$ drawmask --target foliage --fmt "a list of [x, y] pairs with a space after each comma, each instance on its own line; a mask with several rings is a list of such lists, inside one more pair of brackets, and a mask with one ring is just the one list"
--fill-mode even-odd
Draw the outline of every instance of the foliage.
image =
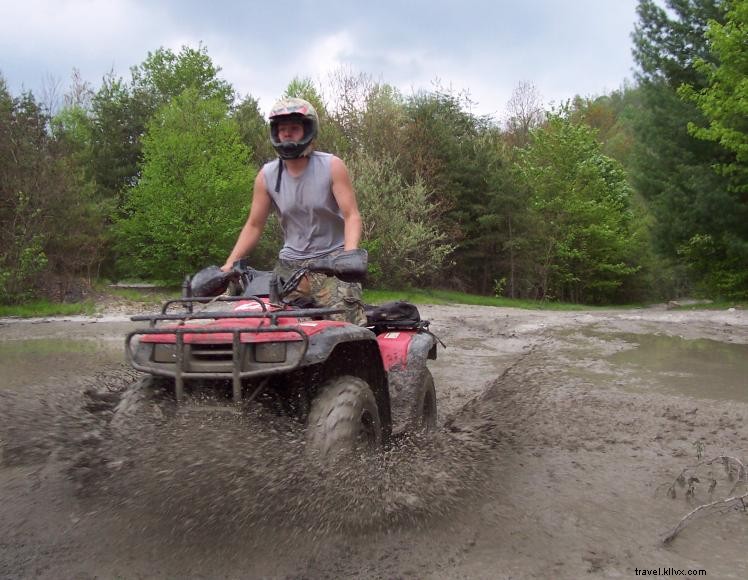
[[[489, 130], [488, 119], [475, 116], [467, 110], [470, 102], [468, 97], [441, 90], [429, 93], [421, 92], [408, 99], [404, 106], [405, 120], [400, 143], [401, 153], [397, 158], [401, 173], [409, 184], [421, 178], [432, 191], [440, 213], [439, 217], [440, 229], [456, 243], [453, 266], [447, 276], [451, 283], [464, 289], [471, 288], [488, 293], [493, 273], [486, 274], [485, 256], [490, 254], [492, 245], [477, 251], [474, 241], [480, 228], [479, 218], [486, 215], [487, 193], [490, 189], [488, 168], [497, 167], [496, 149], [485, 146], [484, 134]], [[482, 285], [476, 286], [475, 279], [481, 279]]]
[[436, 228], [433, 219], [435, 208], [424, 182], [418, 181], [411, 185], [406, 184], [398, 173], [392, 159], [375, 159], [362, 155], [350, 162], [350, 169], [364, 224], [362, 244], [370, 253], [370, 281], [374, 286], [395, 287], [410, 284], [416, 284], [440, 271], [446, 258], [454, 247], [446, 241], [446, 236]]
[[116, 200], [118, 207], [124, 203], [124, 193], [137, 181], [142, 152], [141, 138], [150, 119], [158, 109], [189, 88], [195, 90], [201, 98], [222, 100], [227, 106], [233, 101], [234, 92], [229, 84], [218, 78], [219, 68], [214, 66], [203, 45], [195, 49], [183, 46], [177, 54], [169, 49], [161, 48], [149, 53], [142, 63], [131, 68], [131, 83], [126, 82], [110, 73], [104, 77], [101, 87], [94, 95], [91, 102], [90, 121], [91, 126], [90, 161], [91, 171], [101, 197]]
[[91, 277], [100, 259], [98, 238], [101, 233], [99, 208], [89, 197], [90, 192], [76, 167], [69, 161], [64, 143], [56, 141], [48, 131], [49, 117], [29, 92], [15, 99], [6, 90], [4, 81], [0, 80], [0, 209], [0, 302], [11, 303], [30, 299], [45, 291], [55, 290], [59, 299], [66, 296], [70, 280], [77, 276]]
[[638, 269], [635, 258], [641, 250], [641, 243], [636, 239], [630, 202], [631, 191], [620, 165], [602, 154], [591, 130], [584, 125], [576, 125], [560, 115], [551, 116], [546, 126], [533, 132], [531, 142], [521, 157], [518, 166], [530, 194], [530, 209], [533, 219], [532, 228], [524, 233], [529, 241], [528, 248], [534, 255], [532, 276], [526, 273], [526, 280], [532, 283], [536, 297], [596, 303], [611, 301], [627, 281]]
[[248, 147], [252, 155], [251, 159], [252, 165], [259, 169], [265, 163], [275, 158], [276, 154], [269, 140], [269, 126], [260, 111], [258, 100], [248, 95], [233, 110], [231, 115], [237, 123], [242, 142]]
[[707, 293], [726, 293], [734, 298], [748, 293], [744, 273], [748, 267], [748, 254], [744, 254], [748, 235], [748, 205], [727, 174], [714, 172], [713, 167], [728, 167], [736, 155], [718, 142], [699, 139], [693, 133], [710, 125], [704, 110], [691, 100], [710, 99], [710, 71], [720, 70], [719, 53], [711, 50], [707, 29], [715, 30], [725, 25], [727, 2], [715, 0], [668, 0], [669, 13], [650, 0], [640, 0], [638, 11], [640, 20], [634, 35], [635, 55], [640, 66], [640, 106], [631, 120], [637, 142], [632, 159], [632, 181], [646, 199], [654, 217], [653, 240], [662, 255], [688, 269], [695, 287]]
[[714, 63], [701, 58], [695, 62], [695, 68], [705, 76], [707, 85], [700, 90], [689, 84], [680, 86], [681, 94], [696, 104], [709, 122], [709, 126], [700, 126], [692, 122], [688, 130], [698, 138], [719, 143], [735, 155], [719, 165], [723, 173], [731, 177], [733, 186], [736, 190], [744, 193], [748, 192], [748, 5], [745, 0], [730, 0], [726, 2], [727, 9], [725, 24], [710, 19], [706, 35], [710, 42], [709, 47]]
[[183, 45], [178, 55], [169, 49], [160, 48], [153, 53], [149, 52], [146, 59], [140, 65], [131, 68], [132, 82], [132, 91], [134, 99], [151, 112], [157, 110], [188, 89], [193, 89], [199, 98], [207, 100], [216, 99], [221, 101], [228, 107], [233, 102], [234, 92], [230, 84], [218, 78], [220, 68], [215, 66], [207, 53], [207, 49], [202, 44], [196, 49]]
[[582, 122], [588, 125], [596, 131], [596, 138], [600, 142], [602, 152], [618, 161], [625, 167], [629, 167], [631, 155], [635, 144], [635, 137], [630, 122], [630, 118], [638, 104], [639, 94], [637, 87], [624, 86], [622, 89], [614, 91], [609, 94], [591, 98], [575, 97], [571, 104], [570, 116], [576, 122]]
[[228, 109], [221, 99], [203, 99], [195, 89], [187, 89], [158, 112], [151, 121], [144, 139], [144, 161], [140, 180], [130, 191], [124, 214], [117, 223], [117, 247], [123, 274], [156, 278], [179, 282], [185, 274], [194, 272], [211, 263], [222, 263], [246, 217], [251, 187], [255, 172], [248, 164], [250, 152], [241, 142], [236, 123], [227, 117]]

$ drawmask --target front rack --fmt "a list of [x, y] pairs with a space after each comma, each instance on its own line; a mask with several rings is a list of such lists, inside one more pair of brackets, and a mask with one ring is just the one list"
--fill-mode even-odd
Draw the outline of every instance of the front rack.
[[[149, 321], [149, 328], [133, 331], [126, 336], [125, 347], [126, 361], [136, 369], [151, 374], [174, 378], [176, 401], [181, 402], [184, 396], [184, 378], [226, 379], [231, 378], [233, 402], [238, 403], [242, 400], [241, 380], [252, 377], [289, 372], [299, 367], [304, 359], [309, 346], [309, 339], [306, 333], [294, 326], [278, 326], [277, 322], [279, 318], [311, 318], [344, 312], [344, 309], [323, 308], [296, 310], [284, 310], [256, 312], [227, 312], [223, 311], [176, 314], [165, 314], [168, 305], [165, 305], [161, 314], [132, 316], [131, 321]], [[302, 344], [300, 355], [290, 363], [268, 369], [241, 370], [241, 334], [287, 332], [297, 334]], [[232, 374], [223, 372], [184, 372], [185, 335], [207, 334], [232, 334]], [[140, 363], [136, 359], [133, 347], [134, 337], [144, 335], [173, 335], [175, 339], [175, 361], [174, 370]], [[190, 320], [253, 319], [268, 319], [269, 325], [249, 328], [244, 326], [197, 328], [181, 326]], [[157, 327], [157, 323], [163, 321], [177, 321], [179, 326], [168, 328]], [[197, 300], [192, 298], [170, 301], [174, 303]], [[246, 301], [246, 297], [239, 298]], [[265, 308], [265, 304], [258, 300]]]

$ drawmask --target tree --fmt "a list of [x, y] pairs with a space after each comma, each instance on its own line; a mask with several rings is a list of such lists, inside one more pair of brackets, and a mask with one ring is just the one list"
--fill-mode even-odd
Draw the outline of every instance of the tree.
[[218, 78], [219, 68], [213, 65], [205, 47], [201, 45], [196, 49], [184, 46], [178, 53], [162, 48], [148, 54], [146, 59], [140, 64], [131, 68], [131, 83], [127, 82], [111, 73], [105, 76], [91, 103], [92, 143], [92, 157], [91, 164], [93, 175], [102, 196], [117, 200], [118, 206], [124, 203], [123, 193], [137, 181], [139, 164], [142, 160], [142, 137], [150, 119], [158, 109], [190, 87], [202, 98], [219, 100], [227, 106], [231, 104], [234, 95], [232, 87], [226, 82]]
[[654, 240], [661, 254], [690, 269], [696, 289], [709, 294], [737, 297], [748, 295], [748, 253], [744, 250], [748, 244], [746, 204], [728, 176], [713, 171], [713, 167], [729, 165], [736, 155], [721, 144], [696, 138], [687, 127], [705, 127], [710, 124], [700, 107], [678, 94], [679, 88], [686, 84], [696, 94], [709, 86], [708, 68], [720, 66], [718, 56], [711, 51], [706, 33], [707, 28], [725, 24], [727, 3], [717, 0], [668, 0], [669, 13], [650, 0], [640, 0], [638, 9], [639, 19], [634, 35], [634, 55], [641, 68], [639, 75], [641, 106], [631, 118], [637, 142], [632, 158], [632, 176], [634, 184], [648, 202], [656, 220], [653, 227]]
[[220, 68], [215, 66], [208, 55], [206, 47], [200, 44], [197, 50], [183, 45], [178, 54], [162, 47], [153, 52], [149, 52], [146, 59], [139, 65], [131, 68], [132, 81], [131, 85], [133, 98], [144, 110], [144, 117], [149, 117], [154, 112], [187, 89], [193, 89], [201, 99], [217, 99], [223, 102], [228, 108], [234, 100], [234, 91], [230, 84], [218, 78]]
[[506, 131], [514, 146], [523, 147], [528, 143], [530, 131], [540, 125], [544, 119], [544, 110], [541, 97], [536, 87], [530, 82], [522, 81], [515, 88], [507, 104], [508, 118], [506, 122]]
[[143, 140], [144, 156], [140, 179], [130, 190], [124, 213], [116, 225], [118, 260], [122, 274], [147, 277], [178, 282], [185, 274], [194, 272], [212, 263], [222, 263], [246, 217], [250, 201], [250, 193], [256, 170], [249, 166], [250, 151], [241, 141], [236, 122], [229, 118], [227, 105], [219, 98], [204, 99], [196, 89], [190, 88], [163, 107], [150, 122]]
[[113, 200], [118, 207], [124, 202], [124, 191], [136, 181], [141, 152], [140, 138], [142, 134], [145, 121], [136, 115], [133, 105], [129, 88], [122, 78], [117, 78], [111, 73], [103, 78], [101, 86], [92, 99], [90, 118], [90, 153], [89, 170], [96, 184], [100, 197]]
[[709, 122], [708, 126], [701, 126], [693, 122], [689, 123], [689, 131], [698, 138], [719, 143], [735, 156], [719, 165], [722, 172], [732, 178], [732, 186], [738, 191], [748, 194], [748, 47], [748, 3], [744, 0], [728, 0], [726, 4], [728, 8], [724, 24], [710, 19], [706, 35], [710, 42], [710, 52], [713, 62], [698, 58], [693, 66], [706, 77], [706, 86], [699, 90], [691, 84], [680, 85], [682, 96], [696, 104]]
[[532, 221], [524, 234], [528, 243], [525, 248], [534, 258], [523, 262], [533, 265], [533, 271], [525, 273], [524, 279], [531, 284], [536, 298], [570, 300], [575, 302], [604, 303], [615, 300], [626, 283], [638, 269], [635, 259], [641, 251], [641, 242], [635, 237], [634, 218], [630, 203], [631, 190], [622, 169], [618, 163], [602, 154], [591, 128], [573, 123], [566, 117], [557, 114], [550, 117], [546, 125], [533, 131], [530, 145], [521, 153], [518, 168], [528, 190]]
[[269, 139], [269, 125], [260, 111], [258, 100], [248, 95], [233, 109], [232, 116], [237, 123], [242, 141], [252, 151], [252, 165], [259, 168], [264, 164], [277, 156]]
[[399, 174], [392, 159], [378, 159], [362, 154], [354, 158], [350, 165], [353, 184], [356, 191], [363, 222], [362, 246], [368, 250], [370, 255], [369, 282], [375, 286], [395, 288], [419, 283], [439, 272], [454, 246], [447, 241], [445, 234], [439, 231], [433, 219], [437, 209], [432, 201], [426, 185], [420, 180], [413, 184], [406, 184]]
[[571, 103], [570, 118], [576, 122], [583, 122], [595, 130], [597, 139], [601, 145], [603, 153], [615, 159], [628, 168], [631, 163], [631, 157], [634, 146], [635, 138], [631, 125], [630, 118], [638, 105], [640, 97], [638, 88], [625, 85], [622, 89], [614, 91], [606, 95], [590, 98], [575, 97]]
[[464, 256], [462, 243], [471, 238], [482, 203], [486, 185], [485, 158], [486, 150], [479, 147], [481, 133], [487, 127], [487, 119], [476, 116], [465, 110], [469, 102], [467, 96], [439, 90], [432, 92], [420, 92], [405, 101], [403, 120], [397, 160], [400, 173], [409, 184], [421, 179], [433, 193], [433, 199], [439, 209], [438, 228], [457, 243], [453, 271], [442, 276], [442, 282], [446, 276], [456, 285], [466, 289], [472, 286], [471, 282], [483, 271], [483, 263], [473, 254]]
[[90, 199], [91, 191], [69, 153], [67, 143], [48, 132], [50, 118], [29, 92], [14, 99], [7, 91], [4, 81], [0, 78], [0, 249], [0, 300], [4, 302], [19, 302], [46, 293], [53, 293], [55, 298], [65, 298], [75, 276], [90, 275], [101, 258], [100, 239], [102, 224], [97, 206]]

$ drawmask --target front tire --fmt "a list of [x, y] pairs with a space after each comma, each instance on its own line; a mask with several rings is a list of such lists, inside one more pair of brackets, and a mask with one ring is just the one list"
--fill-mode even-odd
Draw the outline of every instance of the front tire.
[[330, 380], [322, 385], [312, 403], [307, 423], [307, 446], [323, 458], [329, 458], [339, 454], [354, 451], [374, 451], [382, 446], [382, 427], [374, 394], [368, 384], [360, 378], [346, 375]]

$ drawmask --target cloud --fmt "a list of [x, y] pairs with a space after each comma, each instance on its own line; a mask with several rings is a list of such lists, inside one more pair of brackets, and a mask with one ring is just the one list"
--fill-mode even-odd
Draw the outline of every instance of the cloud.
[[0, 20], [0, 69], [12, 91], [35, 87], [47, 73], [66, 80], [75, 66], [95, 87], [109, 70], [129, 79], [129, 68], [142, 62], [149, 52], [162, 46], [177, 51], [184, 45], [195, 47], [202, 42], [216, 65], [222, 68], [221, 76], [242, 95], [252, 94], [266, 110], [294, 77], [308, 77], [324, 85], [330, 73], [342, 68], [394, 85], [404, 93], [431, 88], [436, 79], [458, 91], [468, 91], [477, 102], [476, 113], [500, 114], [514, 87], [522, 80], [534, 83], [547, 102], [570, 98], [576, 93], [589, 96], [618, 88], [631, 70], [629, 34], [634, 25], [636, 0], [526, 0], [522, 3], [505, 0], [465, 0], [461, 2], [434, 0], [381, 0], [365, 3], [330, 0], [301, 1], [291, 9], [274, 3], [231, 0], [208, 3], [196, 0], [57, 0], [30, 0], [22, 2], [6, 2]]

